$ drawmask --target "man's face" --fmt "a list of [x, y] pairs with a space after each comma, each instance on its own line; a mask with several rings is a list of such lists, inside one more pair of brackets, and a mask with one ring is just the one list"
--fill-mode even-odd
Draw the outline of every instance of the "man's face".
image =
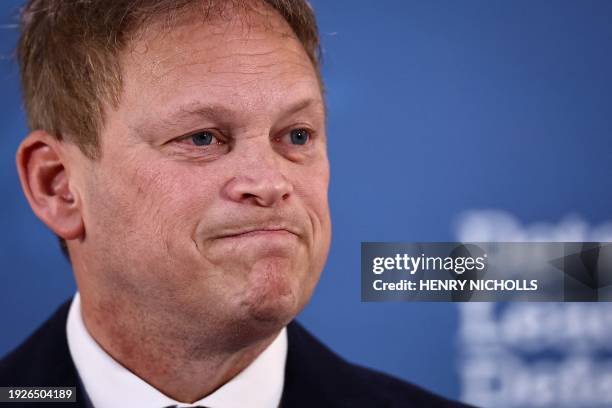
[[326, 146], [324, 103], [315, 71], [303, 48], [284, 21], [267, 9], [241, 17], [216, 19], [205, 22], [198, 16], [167, 31], [151, 25], [128, 46], [122, 57], [123, 87], [119, 107], [107, 111], [101, 138], [101, 159], [87, 163], [82, 178], [85, 239], [81, 244], [83, 271], [76, 274], [82, 291], [88, 289], [98, 305], [115, 302], [188, 322], [216, 321], [219, 325], [287, 323], [310, 298], [327, 256], [331, 231], [327, 198], [329, 171]]

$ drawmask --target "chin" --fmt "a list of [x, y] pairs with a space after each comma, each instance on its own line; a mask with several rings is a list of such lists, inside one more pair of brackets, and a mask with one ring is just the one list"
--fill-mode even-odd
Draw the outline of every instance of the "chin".
[[263, 324], [279, 324], [284, 326], [300, 311], [298, 295], [293, 293], [288, 293], [281, 295], [277, 293], [271, 293], [264, 297], [257, 297], [252, 299], [248, 305], [248, 313], [254, 320]]
[[289, 267], [289, 264], [281, 260], [272, 260], [251, 270], [247, 295], [243, 304], [248, 317], [261, 326], [282, 327], [292, 320], [305, 304], [304, 296], [308, 294], [304, 291], [306, 283], [299, 278], [304, 276], [305, 271]]

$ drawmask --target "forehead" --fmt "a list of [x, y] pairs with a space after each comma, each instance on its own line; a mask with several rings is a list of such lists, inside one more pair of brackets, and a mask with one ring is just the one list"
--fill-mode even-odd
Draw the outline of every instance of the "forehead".
[[274, 9], [262, 5], [249, 9], [227, 9], [221, 15], [206, 18], [195, 9], [169, 23], [164, 19], [148, 25], [136, 35], [123, 54], [121, 59], [124, 88], [122, 98], [132, 107], [153, 106], [161, 115], [164, 109], [171, 110], [174, 104], [192, 104], [198, 100], [209, 105], [222, 103], [244, 109], [270, 107], [302, 99], [322, 99], [318, 78], [314, 67], [302, 45], [284, 19]]

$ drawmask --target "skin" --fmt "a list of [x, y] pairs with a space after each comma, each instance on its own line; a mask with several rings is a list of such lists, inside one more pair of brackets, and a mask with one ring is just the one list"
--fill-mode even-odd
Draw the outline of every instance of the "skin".
[[[57, 234], [66, 239], [82, 301], [82, 313], [88, 331], [111, 356], [147, 382], [177, 401], [193, 402], [211, 393], [245, 368], [262, 352], [309, 300], [323, 268], [329, 248], [331, 229], [327, 197], [329, 170], [326, 147], [324, 102], [317, 76], [308, 56], [285, 21], [272, 10], [263, 7], [204, 22], [197, 18], [185, 18], [169, 30], [153, 22], [130, 42], [121, 56], [123, 87], [118, 107], [107, 106], [98, 159], [90, 160], [72, 143], [56, 140], [43, 131], [32, 132], [21, 145], [16, 159], [24, 191], [35, 213]], [[197, 146], [190, 135], [205, 130], [215, 136], [211, 145]], [[307, 129], [311, 137], [305, 145], [292, 143], [291, 129]]]

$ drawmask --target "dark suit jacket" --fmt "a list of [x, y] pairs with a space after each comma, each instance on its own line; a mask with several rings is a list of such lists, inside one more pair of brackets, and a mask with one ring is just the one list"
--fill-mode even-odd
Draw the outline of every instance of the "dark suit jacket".
[[[288, 408], [315, 407], [430, 407], [434, 408], [449, 407], [464, 407], [466, 406], [448, 401], [415, 386], [386, 375], [348, 363], [335, 354], [311, 335], [298, 322], [293, 322], [288, 325], [288, 352], [284, 387], [281, 405]], [[70, 302], [67, 301], [35, 332], [20, 346], [0, 361], [0, 386], [76, 386], [77, 403], [7, 403], [6, 407], [55, 407], [86, 408], [91, 406], [77, 373], [69, 352], [66, 334], [66, 323]], [[162, 408], [160, 407], [141, 407], [145, 408]]]

